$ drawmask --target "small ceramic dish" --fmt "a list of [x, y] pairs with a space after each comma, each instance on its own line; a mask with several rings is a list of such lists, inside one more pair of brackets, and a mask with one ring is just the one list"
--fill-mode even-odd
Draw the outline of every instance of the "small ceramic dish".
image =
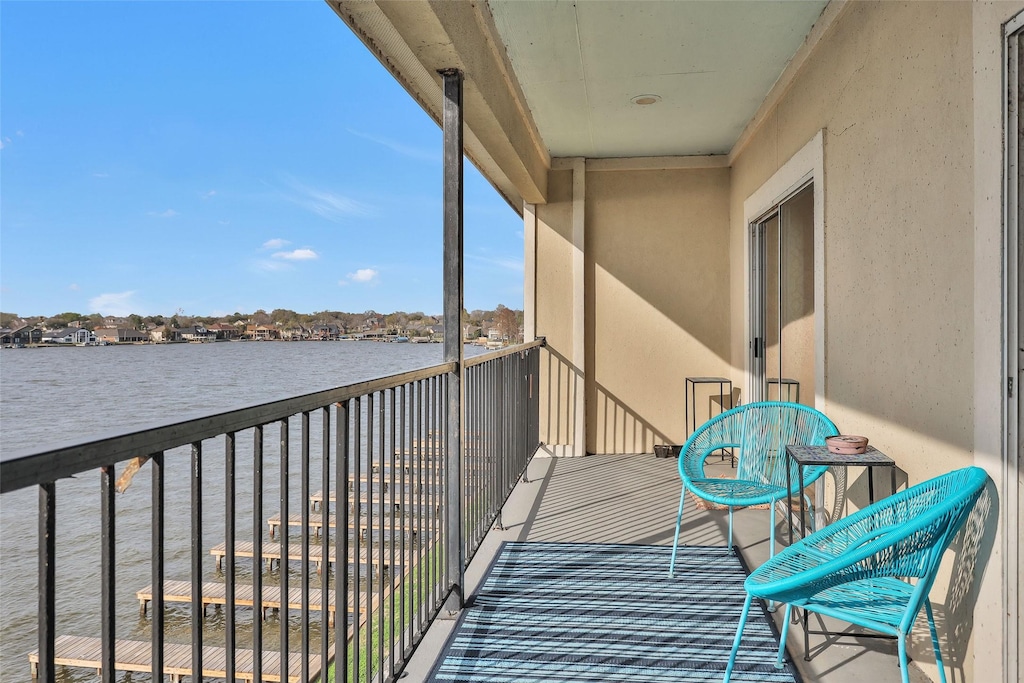
[[826, 445], [830, 453], [845, 455], [849, 455], [862, 454], [866, 452], [868, 441], [867, 437], [852, 435], [841, 435], [826, 438]]

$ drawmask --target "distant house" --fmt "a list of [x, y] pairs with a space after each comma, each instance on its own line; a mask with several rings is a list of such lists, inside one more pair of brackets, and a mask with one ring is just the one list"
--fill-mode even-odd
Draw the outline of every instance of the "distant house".
[[84, 328], [74, 327], [69, 327], [63, 329], [44, 332], [41, 336], [41, 343], [66, 344], [83, 344], [97, 341], [94, 333]]
[[279, 338], [279, 333], [276, 328], [264, 325], [260, 325], [248, 324], [245, 333], [246, 338], [258, 341], [264, 341]]
[[150, 334], [132, 328], [118, 327], [107, 327], [95, 329], [95, 336], [98, 341], [106, 341], [112, 343], [132, 343], [150, 341]]
[[241, 330], [234, 325], [223, 323], [216, 323], [208, 326], [206, 329], [216, 335], [216, 339], [221, 340], [229, 340], [238, 339], [242, 334]]
[[112, 316], [108, 316], [104, 318], [104, 326], [107, 328], [113, 328], [124, 327], [128, 325], [128, 319], [124, 317]]
[[8, 328], [0, 329], [0, 344], [5, 345], [23, 346], [30, 344], [37, 344], [41, 342], [43, 331], [37, 327], [24, 324], [20, 324]]
[[200, 325], [192, 325], [179, 330], [180, 337], [183, 341], [194, 342], [211, 342], [217, 339], [216, 333], [209, 330], [204, 326]]
[[310, 330], [310, 339], [319, 340], [336, 340], [340, 337], [341, 332], [338, 326], [333, 324], [319, 324], [313, 326]]
[[156, 342], [165, 342], [178, 341], [180, 338], [178, 334], [178, 330], [167, 325], [160, 325], [149, 331], [150, 340]]

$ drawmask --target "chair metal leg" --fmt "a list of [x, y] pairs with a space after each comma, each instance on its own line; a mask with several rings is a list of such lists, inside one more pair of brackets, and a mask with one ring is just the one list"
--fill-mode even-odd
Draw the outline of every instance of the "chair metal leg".
[[673, 579], [675, 565], [677, 554], [679, 536], [681, 528], [681, 522], [684, 506], [686, 494], [685, 486], [681, 492], [675, 528], [675, 532], [669, 572], [669, 577]]
[[728, 510], [729, 521], [728, 530], [728, 542], [727, 546], [730, 550], [733, 546], [733, 507], [729, 505]]
[[901, 633], [898, 637], [898, 649], [899, 663], [902, 683], [909, 683], [908, 662], [906, 647], [906, 634]]
[[788, 631], [792, 614], [792, 604], [787, 604], [785, 609], [782, 628], [780, 638], [780, 644], [777, 657], [776, 667], [781, 669], [784, 665], [784, 657], [788, 634]]
[[739, 623], [733, 645], [723, 679], [723, 683], [729, 683], [742, 637], [743, 632], [749, 613], [752, 600], [752, 596], [748, 593], [745, 600]]
[[770, 505], [770, 539], [769, 556], [770, 558], [774, 557], [775, 549], [776, 508], [776, 502], [772, 501]]
[[946, 679], [943, 661], [940, 650], [940, 645], [934, 620], [933, 612], [931, 607], [930, 600], [926, 597], [924, 601], [925, 608], [930, 630], [936, 661], [940, 676], [940, 683], [946, 683]]

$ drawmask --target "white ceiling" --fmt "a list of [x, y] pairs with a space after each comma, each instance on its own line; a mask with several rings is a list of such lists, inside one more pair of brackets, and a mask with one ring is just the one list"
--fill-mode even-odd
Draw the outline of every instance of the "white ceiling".
[[[727, 154], [825, 7], [827, 0], [696, 1], [692, 0], [488, 0], [496, 25], [540, 133], [552, 157], [617, 157]], [[642, 94], [658, 94], [662, 101], [646, 107], [630, 101]]]

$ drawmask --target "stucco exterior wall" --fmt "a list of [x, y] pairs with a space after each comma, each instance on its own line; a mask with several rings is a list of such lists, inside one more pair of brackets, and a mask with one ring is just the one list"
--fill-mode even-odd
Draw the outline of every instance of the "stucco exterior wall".
[[573, 290], [572, 247], [572, 171], [552, 171], [548, 178], [549, 203], [536, 206], [536, 290], [538, 294], [536, 309], [536, 334], [546, 338], [547, 346], [542, 355], [541, 368], [540, 440], [545, 444], [560, 445], [572, 445], [574, 440], [575, 415], [573, 409], [575, 392], [583, 390], [578, 373], [571, 363], [573, 338], [572, 294]]
[[[685, 436], [684, 377], [728, 375], [729, 348], [729, 266], [728, 262], [729, 168], [710, 169], [588, 172], [586, 187], [586, 292], [587, 366], [587, 450], [598, 453], [651, 453], [656, 443], [683, 443]], [[708, 404], [706, 386], [698, 394], [698, 423], [706, 419]]]
[[[978, 272], [1000, 270], [997, 258], [976, 259], [976, 196], [999, 194], [999, 187], [976, 187], [974, 170], [976, 116], [972, 3], [856, 3], [847, 7], [775, 107], [733, 162], [731, 202], [732, 362], [737, 371], [745, 368], [747, 332], [743, 315], [746, 233], [743, 203], [821, 129], [824, 143], [824, 201], [825, 384], [823, 408], [845, 433], [867, 434], [875, 446], [892, 456], [910, 485], [946, 471], [975, 463], [977, 339], [975, 286]], [[933, 591], [947, 663], [956, 680], [992, 680], [974, 654], [972, 601], [963, 596], [978, 591], [986, 557], [973, 567], [957, 556], [949, 560]], [[925, 629], [913, 639], [912, 657], [927, 674], [938, 678]]]
[[892, 454], [913, 483], [935, 472], [968, 464], [972, 440], [973, 179], [971, 7], [966, 3], [854, 3], [839, 20], [761, 128], [734, 161], [731, 205], [733, 334], [732, 358], [735, 368], [745, 368], [747, 336], [742, 312], [745, 250], [748, 241], [742, 203], [819, 130], [824, 128], [825, 239], [825, 408], [845, 432], [866, 433], [878, 447]]

